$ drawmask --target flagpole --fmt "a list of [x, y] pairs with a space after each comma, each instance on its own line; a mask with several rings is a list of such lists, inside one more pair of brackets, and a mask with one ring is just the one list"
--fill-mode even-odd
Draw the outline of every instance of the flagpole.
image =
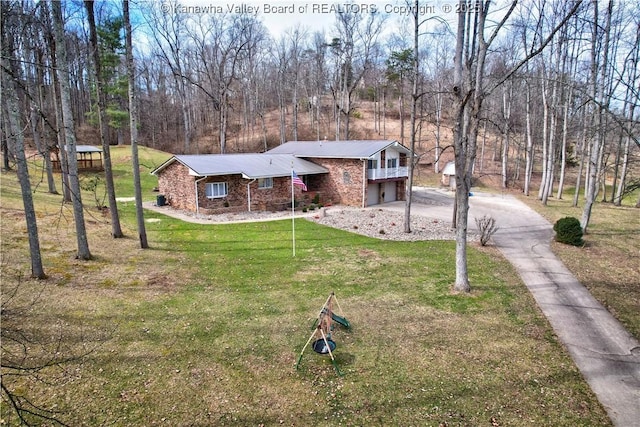
[[297, 256], [296, 255], [295, 232], [295, 208], [294, 187], [294, 183], [293, 176], [294, 172], [293, 170], [293, 166], [292, 164], [291, 175], [291, 200], [292, 207], [291, 205], [292, 215], [292, 243], [293, 257]]

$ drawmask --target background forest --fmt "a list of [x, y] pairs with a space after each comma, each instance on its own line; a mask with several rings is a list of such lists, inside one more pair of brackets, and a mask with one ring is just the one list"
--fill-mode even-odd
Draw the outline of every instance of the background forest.
[[[413, 24], [398, 14], [386, 14], [380, 5], [376, 13], [353, 13], [354, 8], [336, 14], [332, 24], [317, 32], [295, 23], [284, 32], [270, 33], [260, 14], [222, 12], [208, 13], [174, 2], [131, 2], [131, 14], [139, 144], [173, 153], [261, 152], [287, 140], [324, 139], [397, 139], [408, 145], [411, 130], [409, 121], [411, 98], [416, 97], [416, 150], [422, 164], [432, 165], [436, 173], [443, 167], [443, 156], [451, 160], [452, 98], [456, 14], [421, 14], [417, 77], [413, 71]], [[619, 204], [623, 196], [638, 185], [638, 152], [637, 121], [640, 18], [634, 2], [583, 2], [541, 53], [504, 78], [568, 12], [564, 2], [528, 1], [515, 9], [486, 55], [485, 81], [503, 82], [484, 99], [475, 174], [493, 174], [502, 188], [517, 187], [529, 195], [532, 176], [540, 182], [538, 197], [544, 200], [555, 192], [561, 198], [569, 166], [576, 195], [590, 175], [587, 159], [597, 150], [596, 176], [603, 199]], [[104, 137], [108, 145], [130, 143], [123, 14], [121, 2], [96, 2], [92, 8], [99, 57], [95, 58], [87, 9], [81, 1], [63, 3], [64, 35], [69, 71], [70, 102], [78, 143], [99, 145], [99, 104], [102, 99], [106, 124]], [[6, 53], [20, 62], [12, 76], [20, 88], [20, 105], [28, 146], [45, 155], [59, 145], [60, 108], [55, 88], [56, 48], [49, 2], [22, 2], [2, 3], [3, 37]], [[4, 160], [8, 163], [12, 151], [7, 143], [9, 125], [3, 127]], [[500, 4], [488, 16], [495, 22], [506, 12]], [[100, 89], [96, 83], [96, 59], [100, 62]], [[2, 123], [9, 118], [5, 108]], [[411, 91], [415, 79], [417, 92]]]

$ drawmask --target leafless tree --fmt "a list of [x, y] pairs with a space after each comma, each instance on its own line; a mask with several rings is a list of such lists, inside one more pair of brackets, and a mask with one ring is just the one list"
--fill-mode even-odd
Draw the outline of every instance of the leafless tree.
[[2, 67], [1, 80], [4, 96], [4, 102], [7, 109], [7, 115], [8, 123], [3, 123], [7, 128], [8, 140], [11, 145], [10, 150], [14, 155], [16, 163], [18, 178], [20, 183], [29, 243], [31, 266], [31, 276], [40, 279], [46, 278], [41, 255], [37, 222], [26, 156], [22, 121], [19, 109], [19, 103], [17, 83], [21, 80], [20, 75], [21, 66], [18, 62], [16, 40], [14, 30], [21, 27], [20, 22], [21, 11], [18, 4], [10, 4], [1, 14]]
[[310, 122], [315, 129], [316, 139], [319, 140], [325, 136], [321, 134], [321, 124], [325, 118], [322, 116], [323, 96], [325, 94], [328, 71], [326, 62], [327, 52], [327, 46], [324, 32], [314, 32], [311, 37], [310, 45], [307, 51], [306, 72], [306, 81], [307, 91], [310, 95], [308, 105], [311, 120]]
[[46, 48], [47, 44], [46, 37], [48, 20], [45, 6], [25, 2], [21, 4], [24, 11], [25, 20], [21, 34], [21, 43], [24, 60], [22, 64], [25, 80], [25, 96], [28, 100], [28, 106], [30, 113], [28, 118], [29, 126], [34, 145], [42, 157], [46, 176], [48, 192], [52, 194], [58, 194], [51, 159], [51, 155], [56, 147], [54, 135], [57, 131], [54, 120], [47, 115], [47, 93], [45, 79], [50, 77], [50, 71], [46, 64], [47, 58]]
[[138, 234], [141, 248], [148, 248], [148, 243], [144, 218], [142, 202], [142, 195], [140, 169], [138, 150], [138, 125], [135, 82], [135, 66], [133, 54], [132, 31], [130, 19], [129, 4], [129, 0], [123, 0], [123, 15], [125, 31], [126, 59], [128, 83], [129, 112], [132, 161], [132, 168], [134, 184], [135, 199], [137, 223]]
[[[634, 126], [634, 120], [637, 129], [636, 109], [640, 99], [640, 88], [634, 88], [632, 84], [628, 84], [625, 89], [625, 93], [623, 110], [623, 120], [624, 125], [620, 130], [621, 138], [624, 142], [622, 143], [619, 151], [620, 163], [619, 179], [614, 198], [614, 204], [620, 206], [622, 202], [622, 198], [626, 191], [632, 148], [633, 148], [633, 134], [631, 130]], [[635, 37], [631, 39], [631, 48], [625, 60], [626, 66], [622, 73], [622, 78], [628, 77], [628, 82], [637, 82], [640, 74], [640, 19], [635, 24]], [[618, 173], [614, 175], [617, 177]]]
[[172, 0], [163, 3], [152, 4], [144, 15], [147, 20], [152, 38], [155, 42], [155, 49], [156, 53], [170, 69], [180, 101], [183, 130], [183, 150], [187, 153], [191, 151], [192, 130], [190, 108], [189, 87], [184, 63], [186, 51], [185, 47], [186, 39], [186, 18], [184, 14], [164, 11], [165, 7], [175, 8], [179, 7], [179, 2]]
[[355, 105], [355, 99], [356, 91], [364, 75], [371, 66], [374, 47], [381, 32], [384, 20], [381, 14], [370, 14], [356, 13], [350, 9], [336, 13], [336, 33], [329, 46], [333, 55], [334, 65], [333, 76], [330, 87], [335, 107], [335, 118], [336, 140], [343, 139], [347, 141], [350, 137], [350, 121]]
[[277, 43], [273, 53], [273, 61], [277, 71], [276, 90], [278, 102], [279, 132], [279, 140], [280, 144], [284, 144], [287, 139], [287, 129], [286, 125], [287, 115], [287, 79], [286, 77], [288, 73], [289, 53], [287, 49], [286, 40], [285, 36], [281, 36]]
[[499, 78], [489, 82], [485, 80], [485, 67], [489, 49], [516, 8], [517, 4], [515, 0], [503, 12], [500, 19], [492, 27], [487, 38], [485, 34], [487, 19], [491, 2], [488, 1], [473, 3], [469, 9], [469, 2], [460, 1], [457, 6], [459, 10], [454, 65], [454, 84], [452, 88], [454, 100], [454, 125], [455, 169], [456, 185], [455, 208], [456, 244], [456, 275], [454, 290], [462, 292], [470, 292], [471, 288], [469, 281], [467, 265], [467, 237], [469, 198], [472, 183], [473, 169], [477, 152], [477, 139], [483, 103], [487, 95], [498, 87], [532, 58], [543, 50], [580, 6], [580, 1], [575, 1], [559, 22], [541, 42], [539, 46], [526, 54]]
[[451, 85], [450, 76], [451, 59], [453, 56], [450, 33], [448, 27], [445, 23], [439, 23], [428, 35], [429, 44], [432, 50], [431, 58], [425, 62], [425, 66], [429, 71], [430, 88], [431, 93], [428, 98], [431, 104], [431, 109], [435, 123], [434, 140], [435, 138], [434, 161], [434, 171], [437, 175], [441, 170], [441, 155], [443, 151], [442, 136], [444, 132], [444, 126], [443, 113], [446, 109], [445, 105], [445, 101], [448, 96], [448, 89]]
[[[604, 149], [606, 132], [605, 123], [605, 115], [611, 98], [607, 91], [607, 85], [610, 67], [609, 60], [609, 45], [611, 41], [611, 22], [613, 10], [613, 0], [608, 1], [604, 24], [601, 28], [599, 4], [597, 0], [593, 0], [591, 5], [593, 13], [591, 56], [591, 92], [592, 102], [596, 104], [594, 118], [596, 129], [589, 144], [588, 171], [585, 189], [585, 202], [581, 219], [581, 225], [583, 232], [587, 232], [593, 206], [596, 200], [598, 189], [598, 177], [602, 167], [601, 158]], [[600, 49], [603, 53], [601, 59], [599, 54]]]
[[71, 108], [71, 99], [69, 85], [69, 71], [65, 41], [64, 25], [61, 2], [52, 2], [52, 12], [56, 44], [57, 72], [60, 85], [60, 94], [62, 110], [62, 120], [65, 137], [65, 147], [60, 151], [66, 151], [67, 157], [70, 192], [72, 197], [77, 243], [77, 258], [83, 260], [90, 260], [92, 256], [89, 248], [85, 224], [81, 192], [78, 172], [74, 118]]
[[286, 32], [286, 36], [288, 40], [291, 62], [291, 72], [290, 85], [292, 93], [291, 95], [292, 113], [292, 140], [298, 140], [300, 95], [302, 58], [305, 47], [304, 43], [308, 33], [299, 25]]
[[418, 102], [420, 97], [418, 84], [420, 59], [419, 42], [421, 19], [419, 12], [419, 0], [415, 0], [412, 13], [413, 23], [413, 48], [410, 55], [411, 65], [411, 80], [412, 84], [411, 99], [410, 134], [410, 152], [408, 162], [408, 178], [406, 192], [407, 192], [405, 206], [403, 224], [405, 233], [411, 233], [411, 205], [414, 170], [417, 160], [415, 153], [417, 133], [417, 126]]
[[106, 93], [99, 43], [94, 11], [94, 1], [90, 0], [84, 2], [87, 13], [87, 17], [90, 34], [90, 47], [92, 51], [94, 76], [95, 76], [95, 87], [98, 112], [98, 118], [100, 137], [102, 145], [103, 155], [103, 161], [107, 194], [107, 199], [109, 203], [109, 211], [111, 216], [112, 238], [120, 238], [124, 237], [121, 226], [116, 198], [115, 189], [110, 151], [110, 143], [108, 137], [108, 130], [106, 108]]

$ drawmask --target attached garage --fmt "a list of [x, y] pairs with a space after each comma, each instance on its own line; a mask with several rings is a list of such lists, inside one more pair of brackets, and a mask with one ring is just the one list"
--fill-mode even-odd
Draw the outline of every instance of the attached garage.
[[388, 202], [393, 202], [399, 200], [397, 188], [400, 181], [389, 181], [383, 182], [369, 183], [367, 187], [367, 206], [375, 205]]

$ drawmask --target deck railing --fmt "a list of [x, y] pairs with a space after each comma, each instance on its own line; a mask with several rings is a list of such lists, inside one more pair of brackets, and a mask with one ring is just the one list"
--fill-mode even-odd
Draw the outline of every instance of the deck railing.
[[408, 177], [408, 167], [397, 167], [395, 168], [388, 168], [372, 169], [368, 169], [367, 174], [369, 180], [377, 180], [384, 179], [399, 178]]

